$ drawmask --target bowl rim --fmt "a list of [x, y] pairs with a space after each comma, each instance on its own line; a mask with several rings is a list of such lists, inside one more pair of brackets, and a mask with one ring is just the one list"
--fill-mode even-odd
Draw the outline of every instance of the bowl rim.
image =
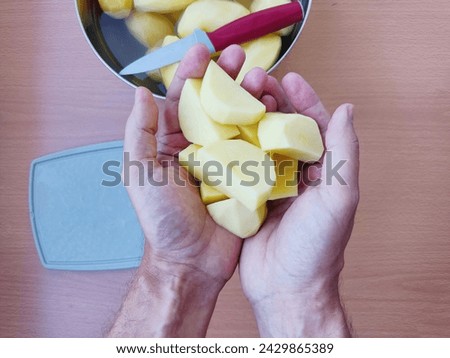
[[[81, 28], [83, 35], [85, 39], [92, 51], [96, 56], [103, 64], [111, 72], [118, 78], [130, 86], [134, 88], [138, 87], [137, 85], [128, 80], [113, 69], [107, 62], [99, 53], [90, 40], [82, 22], [81, 15], [79, 10], [78, 5], [79, 0], [74, 0], [74, 4], [78, 22]], [[277, 69], [283, 60], [288, 56], [291, 51], [293, 47], [297, 42], [304, 28], [310, 13], [313, 0], [308, 0], [308, 6], [306, 12], [304, 8], [301, 0], [291, 0], [294, 1], [298, 1], [302, 6], [304, 13], [304, 17], [297, 33], [289, 46], [284, 53], [267, 71], [268, 74], [272, 73], [273, 71]], [[159, 94], [157, 94], [152, 92], [153, 96], [163, 100], [167, 97]]]

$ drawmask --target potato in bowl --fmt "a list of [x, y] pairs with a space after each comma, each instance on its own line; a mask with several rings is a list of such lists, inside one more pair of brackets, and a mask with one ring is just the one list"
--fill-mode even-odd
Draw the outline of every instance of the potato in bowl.
[[[183, 28], [203, 27], [200, 20], [195, 18], [198, 11], [186, 11], [190, 5], [194, 10], [200, 6], [206, 9], [220, 9], [224, 6], [233, 7], [240, 16], [251, 12], [251, 2], [247, 1], [213, 0], [171, 0], [134, 0], [132, 10], [128, 0], [75, 0], [76, 7], [81, 26], [87, 40], [97, 57], [118, 77], [133, 87], [144, 86], [150, 89], [154, 95], [160, 98], [165, 98], [166, 87], [161, 81], [161, 76], [154, 76], [150, 77], [146, 74], [139, 74], [120, 77], [119, 72], [130, 63], [146, 54], [150, 50], [161, 45], [166, 36], [177, 36], [182, 37], [178, 32], [178, 25], [182, 22], [187, 25]], [[294, 25], [291, 32], [283, 36], [274, 33], [271, 40], [259, 40], [260, 44], [251, 42], [243, 45], [247, 55], [248, 60], [244, 67], [245, 72], [256, 66], [272, 71], [279, 65], [289, 52], [300, 35], [309, 13], [311, 0], [301, 0], [305, 13], [305, 17], [303, 21]], [[151, 20], [144, 21], [144, 25], [133, 26], [134, 31], [130, 31], [130, 17], [137, 12], [157, 14], [159, 16], [143, 16], [147, 18], [156, 18], [160, 20], [154, 34], [148, 34], [156, 25], [152, 27]], [[212, 21], [213, 25], [209, 25], [209, 30], [214, 29], [214, 24], [221, 26], [221, 22]], [[274, 6], [280, 5], [280, 0], [272, 0]], [[149, 43], [144, 44], [142, 39], [152, 39]], [[222, 5], [229, 2], [233, 5]], [[243, 72], [238, 79], [243, 78]], [[171, 25], [170, 31], [167, 20]]]

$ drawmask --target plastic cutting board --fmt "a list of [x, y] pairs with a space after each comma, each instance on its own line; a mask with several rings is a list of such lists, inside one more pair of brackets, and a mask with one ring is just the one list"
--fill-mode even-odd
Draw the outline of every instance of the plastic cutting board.
[[[113, 182], [122, 170], [123, 142], [110, 142], [73, 149], [45, 156], [34, 160], [31, 165], [29, 195], [30, 217], [36, 246], [43, 266], [49, 269], [70, 270], [100, 270], [134, 268], [139, 265], [143, 254], [144, 238], [133, 208], [123, 185], [109, 186], [102, 185], [102, 181]], [[109, 172], [104, 171], [103, 166], [108, 161]]]

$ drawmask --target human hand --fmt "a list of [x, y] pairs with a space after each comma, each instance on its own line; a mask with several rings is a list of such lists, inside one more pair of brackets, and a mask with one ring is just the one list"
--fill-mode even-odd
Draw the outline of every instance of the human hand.
[[[256, 236], [245, 240], [240, 259], [240, 274], [242, 287], [253, 308], [261, 335], [282, 337], [293, 336], [346, 336], [350, 334], [338, 293], [338, 278], [344, 264], [344, 251], [353, 227], [355, 213], [359, 198], [358, 180], [359, 162], [359, 145], [353, 126], [353, 105], [344, 105], [338, 108], [331, 118], [313, 90], [298, 74], [290, 73], [284, 77], [280, 85], [274, 78], [270, 77], [263, 93], [268, 111], [296, 112], [310, 116], [318, 122], [326, 148], [322, 166], [305, 166], [301, 173], [302, 182], [299, 187], [299, 197], [272, 202], [267, 220]], [[347, 184], [340, 183], [335, 177], [329, 184], [332, 169], [341, 161], [345, 161], [338, 173]], [[313, 185], [316, 179], [322, 179], [321, 185]]]
[[[210, 59], [209, 52], [201, 45], [190, 50], [181, 63], [167, 94], [162, 114], [158, 116], [158, 109], [151, 93], [146, 88], [137, 88], [134, 108], [127, 122], [124, 146], [124, 154], [129, 154], [130, 160], [142, 163], [148, 181], [143, 183], [137, 166], [130, 166], [128, 172], [124, 174], [124, 182], [147, 240], [146, 263], [155, 266], [167, 267], [171, 273], [195, 275], [209, 287], [222, 286], [233, 275], [241, 248], [241, 240], [216, 224], [209, 215], [198, 194], [198, 188], [189, 177], [188, 173], [177, 164], [176, 155], [189, 144], [184, 137], [181, 131], [178, 118], [178, 108], [179, 100], [184, 83], [187, 78], [203, 77]], [[232, 48], [223, 52], [220, 63], [232, 73], [235, 62], [238, 67], [241, 61]]]
[[[176, 162], [176, 155], [189, 144], [182, 134], [178, 119], [178, 103], [184, 83], [187, 78], [202, 78], [210, 61], [210, 55], [205, 46], [197, 46], [189, 51], [181, 63], [167, 94], [162, 115], [158, 117], [158, 109], [150, 92], [144, 88], [137, 88], [134, 108], [127, 122], [124, 146], [124, 153], [128, 158], [129, 165], [124, 166], [123, 178], [147, 241], [144, 258], [133, 285], [110, 335], [117, 336], [204, 336], [219, 292], [236, 269], [243, 241], [216, 224], [209, 215], [199, 195], [198, 187], [189, 181], [189, 174]], [[222, 52], [218, 63], [232, 78], [237, 76], [245, 57], [241, 47], [231, 46]], [[267, 74], [261, 70], [256, 70], [246, 78], [242, 86], [251, 92], [254, 88], [263, 89], [267, 80]], [[147, 176], [154, 182], [147, 184]]]

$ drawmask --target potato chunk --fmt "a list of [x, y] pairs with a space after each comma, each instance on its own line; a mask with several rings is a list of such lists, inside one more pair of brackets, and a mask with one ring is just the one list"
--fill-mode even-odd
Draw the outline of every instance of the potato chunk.
[[314, 162], [319, 160], [323, 153], [324, 148], [320, 132], [316, 121], [309, 117], [298, 114], [274, 113], [267, 113], [263, 119], [259, 122], [258, 135], [262, 150], [276, 153], [305, 162]]
[[258, 147], [260, 147], [260, 145], [258, 137], [258, 124], [252, 124], [254, 125], [242, 126], [238, 126], [239, 131], [240, 133], [237, 139], [241, 139], [246, 141]]
[[134, 0], [134, 3], [137, 10], [145, 12], [168, 13], [174, 12], [176, 11], [185, 9], [188, 5], [195, 0]]
[[133, 8], [133, 0], [99, 0], [100, 7], [105, 13], [114, 18], [120, 19], [127, 18]]
[[253, 211], [244, 206], [237, 199], [228, 199], [214, 203], [207, 206], [207, 210], [217, 224], [225, 228], [237, 236], [243, 239], [252, 236], [257, 233], [257, 232], [264, 221], [267, 214], [267, 208], [265, 204]]
[[131, 34], [141, 43], [148, 48], [152, 48], [156, 46], [168, 35], [174, 34], [174, 27], [170, 20], [161, 14], [140, 12], [134, 11], [126, 20], [127, 27]]
[[250, 11], [240, 4], [231, 1], [215, 0], [210, 0], [206, 1], [196, 1], [188, 6], [179, 20], [177, 28], [178, 35], [181, 37], [185, 37], [191, 34], [194, 30], [198, 28], [204, 31], [209, 32], [213, 31], [224, 25], [229, 23], [241, 17], [248, 15]]
[[269, 200], [276, 200], [290, 197], [294, 197], [298, 196], [298, 160], [294, 159], [278, 154], [273, 154], [272, 157], [276, 164], [276, 183], [270, 195]]
[[245, 90], [237, 83], [221, 68], [213, 61], [211, 61], [204, 76], [200, 96], [203, 107], [213, 120], [223, 124], [246, 125], [255, 124], [261, 119], [265, 112], [265, 106], [258, 100]]
[[202, 200], [205, 205], [207, 205], [220, 201], [227, 199], [229, 198], [224, 194], [216, 190], [215, 188], [208, 185], [203, 182], [202, 182], [200, 186], [200, 192]]
[[275, 164], [271, 158], [259, 148], [242, 140], [222, 140], [201, 148], [197, 153], [197, 157], [201, 164], [203, 180], [207, 185], [214, 185], [215, 188], [229, 197], [237, 199], [250, 210], [254, 211], [268, 200], [276, 180], [275, 169]]
[[282, 42], [280, 36], [274, 34], [270, 34], [244, 44], [242, 46], [246, 56], [244, 64], [239, 73], [236, 82], [241, 83], [244, 77], [249, 71], [255, 67], [260, 67], [267, 71], [271, 68], [278, 58], [281, 50]]
[[184, 135], [188, 141], [204, 146], [220, 140], [232, 138], [238, 135], [239, 131], [237, 127], [232, 125], [223, 125], [213, 121], [203, 108], [200, 101], [200, 91], [203, 80], [197, 79], [187, 79], [182, 91], [179, 104], [179, 116], [180, 126]]
[[198, 150], [202, 147], [196, 144], [192, 144], [183, 150], [178, 154], [179, 164], [187, 170], [192, 176], [198, 180], [202, 180], [202, 169], [198, 160]]

